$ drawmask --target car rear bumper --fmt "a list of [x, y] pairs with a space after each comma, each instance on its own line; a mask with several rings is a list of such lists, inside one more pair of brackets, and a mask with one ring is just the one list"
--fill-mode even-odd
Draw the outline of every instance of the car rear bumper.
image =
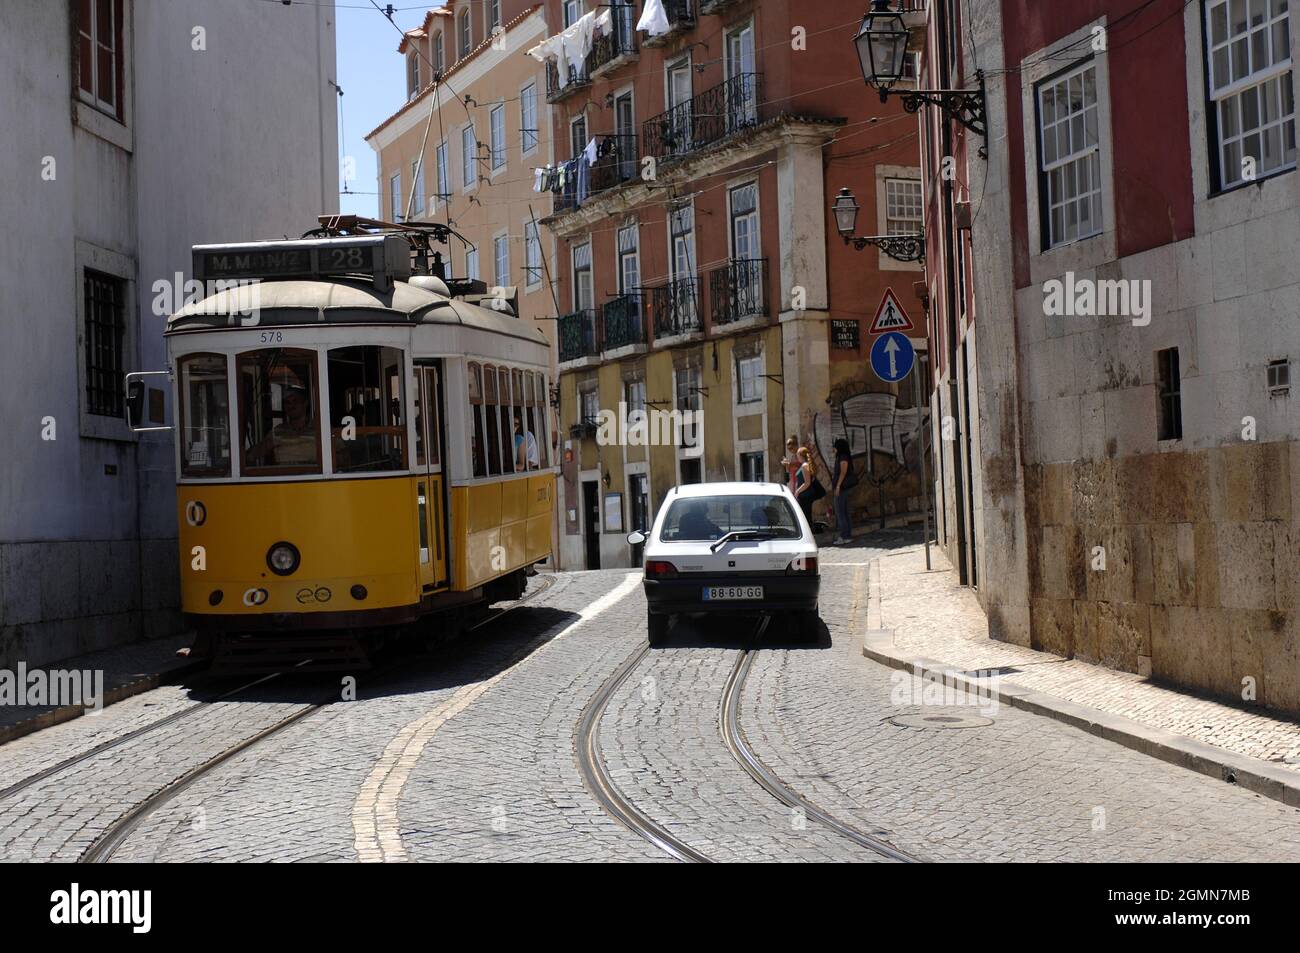
[[[645, 579], [644, 586], [649, 611], [654, 614], [697, 613], [720, 614], [750, 614], [759, 612], [812, 610], [817, 607], [820, 583], [820, 575], [760, 574], [738, 575], [691, 574], [673, 579]], [[712, 586], [763, 586], [763, 599], [712, 601], [703, 599], [704, 588]]]

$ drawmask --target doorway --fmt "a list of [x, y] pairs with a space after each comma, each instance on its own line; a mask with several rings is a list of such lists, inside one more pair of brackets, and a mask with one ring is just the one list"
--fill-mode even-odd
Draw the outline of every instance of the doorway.
[[582, 485], [584, 517], [584, 535], [586, 559], [586, 568], [590, 570], [600, 569], [600, 528], [599, 483], [595, 481], [584, 481]]
[[[648, 478], [647, 474], [631, 474], [628, 479], [628, 495], [630, 502], [630, 514], [629, 529], [647, 534], [650, 529]], [[644, 548], [644, 543], [631, 545], [631, 566], [636, 567], [641, 564]]]

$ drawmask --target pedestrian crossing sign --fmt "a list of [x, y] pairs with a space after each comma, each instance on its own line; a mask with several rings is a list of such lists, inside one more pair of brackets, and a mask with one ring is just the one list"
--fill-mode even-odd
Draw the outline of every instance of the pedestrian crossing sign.
[[902, 332], [915, 330], [915, 326], [891, 288], [887, 288], [872, 323], [870, 330], [870, 334], [880, 334], [897, 331]]

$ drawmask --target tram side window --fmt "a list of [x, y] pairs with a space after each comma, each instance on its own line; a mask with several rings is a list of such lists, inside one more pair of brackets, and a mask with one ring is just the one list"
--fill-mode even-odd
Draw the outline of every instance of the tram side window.
[[486, 421], [486, 441], [487, 471], [488, 475], [501, 475], [501, 467], [498, 384], [497, 370], [495, 366], [485, 365], [483, 369], [484, 377], [484, 405]]
[[333, 461], [335, 473], [358, 473], [406, 470], [402, 352], [398, 348], [368, 345], [333, 348], [327, 354], [329, 404]]
[[532, 381], [532, 399], [530, 403], [530, 419], [532, 423], [532, 429], [538, 445], [538, 467], [545, 467], [548, 463], [548, 451], [549, 445], [546, 432], [546, 399], [545, 378], [538, 372], [532, 372], [530, 376]]
[[513, 373], [514, 395], [514, 449], [517, 470], [536, 470], [539, 466], [537, 434], [532, 416], [533, 392], [532, 373], [516, 369]]
[[321, 467], [317, 357], [316, 352], [301, 349], [273, 348], [246, 352], [236, 355], [240, 419], [241, 466], [244, 473], [253, 476], [320, 473]]
[[481, 366], [471, 361], [468, 365], [468, 394], [472, 419], [470, 435], [473, 477], [481, 477], [486, 476], [484, 423], [483, 418], [483, 402]]
[[507, 368], [501, 367], [499, 371], [499, 405], [500, 431], [503, 445], [502, 472], [507, 474], [517, 470], [512, 410], [511, 374]]
[[227, 363], [225, 355], [205, 354], [187, 355], [178, 361], [181, 432], [181, 475], [187, 477], [229, 477], [231, 472], [230, 445], [230, 422], [227, 385]]

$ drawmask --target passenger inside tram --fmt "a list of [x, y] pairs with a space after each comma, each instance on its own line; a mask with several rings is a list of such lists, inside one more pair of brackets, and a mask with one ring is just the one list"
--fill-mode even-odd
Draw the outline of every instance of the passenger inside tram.
[[247, 451], [247, 458], [250, 462], [284, 466], [296, 466], [313, 465], [317, 463], [317, 449], [318, 429], [310, 405], [308, 393], [304, 388], [292, 386], [286, 388], [283, 400], [284, 420], [275, 426], [267, 437]]
[[515, 468], [518, 472], [527, 469], [538, 469], [540, 460], [537, 442], [533, 433], [522, 426], [521, 416], [517, 411], [514, 415], [514, 430]]

